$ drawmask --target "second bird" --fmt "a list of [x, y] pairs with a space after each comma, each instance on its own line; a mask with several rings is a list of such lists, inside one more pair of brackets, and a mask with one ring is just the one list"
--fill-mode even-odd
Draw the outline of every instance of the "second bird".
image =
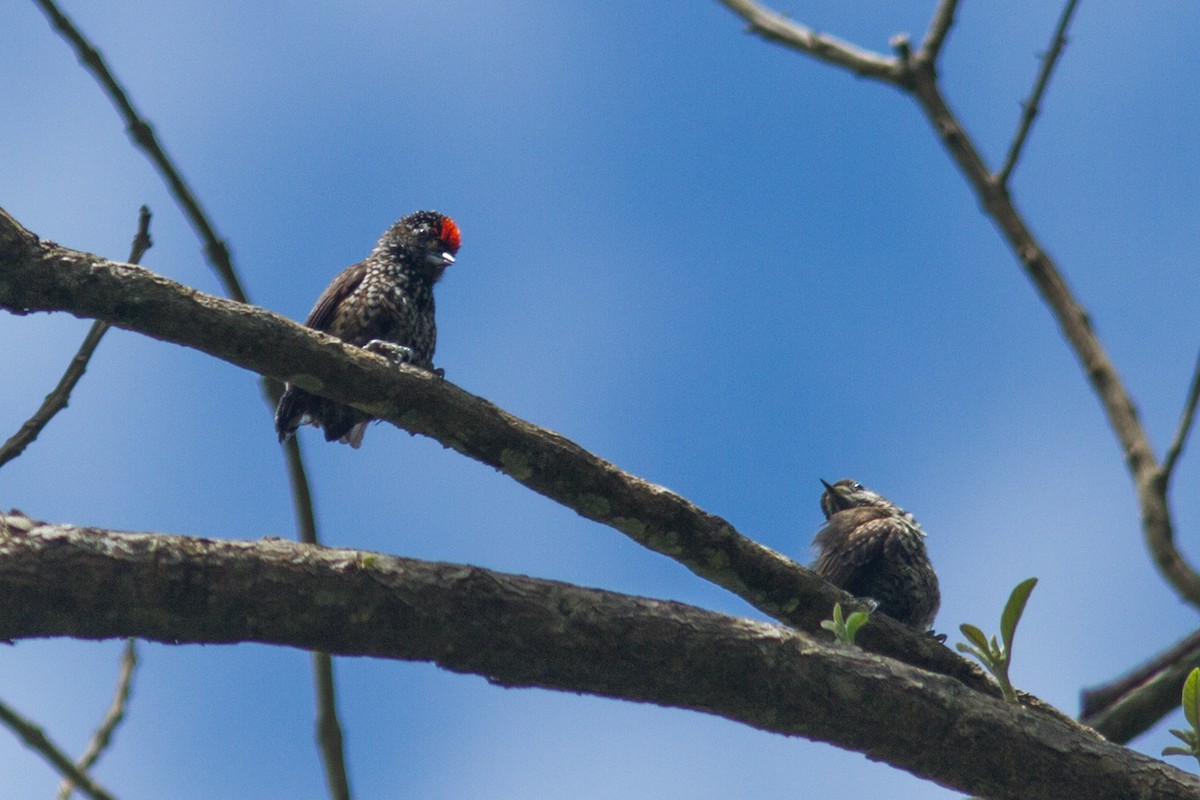
[[[371, 350], [398, 362], [407, 363], [432, 371], [437, 336], [433, 287], [453, 260], [461, 242], [460, 230], [452, 219], [434, 211], [418, 211], [399, 220], [384, 233], [369, 257], [343, 270], [321, 294], [304, 325], [337, 337], [350, 344]], [[359, 448], [370, 416], [350, 406], [326, 399], [289, 384], [277, 406], [275, 424], [281, 442], [294, 433], [301, 424], [308, 423], [322, 427], [327, 441], [337, 440]]]
[[929, 630], [940, 605], [940, 593], [937, 576], [926, 553], [925, 534], [913, 516], [885, 498], [850, 479], [842, 479], [832, 485], [822, 480], [825, 490], [819, 503], [827, 521], [813, 541], [819, 552], [813, 569], [825, 579], [853, 595], [876, 600], [879, 611], [919, 631]]

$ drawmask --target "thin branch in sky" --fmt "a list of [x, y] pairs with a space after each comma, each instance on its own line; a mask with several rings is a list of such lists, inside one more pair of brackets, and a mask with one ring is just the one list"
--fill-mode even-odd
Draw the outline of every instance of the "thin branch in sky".
[[[55, 388], [48, 394], [39, 408], [0, 448], [0, 466], [18, 457], [37, 437], [54, 416], [67, 406], [72, 391], [83, 375], [92, 355], [110, 326], [106, 322], [98, 321], [93, 324]], [[150, 212], [146, 206], [141, 206], [138, 227], [132, 245], [128, 263], [137, 264], [152, 244], [149, 234]]]
[[0, 701], [0, 722], [7, 726], [23, 740], [27, 746], [39, 753], [61, 774], [73, 781], [81, 792], [96, 800], [115, 800], [114, 796], [96, 782], [87, 774], [79, 770], [63, 750], [54, 744], [39, 726], [25, 718], [5, 704]]
[[91, 72], [108, 95], [125, 121], [131, 138], [146, 154], [165, 180], [187, 218], [205, 245], [205, 252], [230, 296], [242, 302], [249, 302], [231, 262], [228, 247], [221, 239], [180, 172], [158, 142], [151, 125], [138, 114], [125, 90], [116, 80], [101, 54], [60, 10], [52, 0], [35, 0], [54, 26], [75, 49], [81, 64]]
[[1161, 470], [1163, 491], [1165, 491], [1177, 462], [1182, 452], [1194, 420], [1195, 413], [1200, 396], [1200, 355], [1198, 357], [1187, 399], [1184, 406], [1178, 428], [1165, 456]]
[[[91, 71], [109, 96], [126, 122], [131, 138], [148, 156], [166, 182], [172, 194], [203, 243], [206, 256], [231, 297], [240, 302], [249, 303], [225, 242], [221, 239], [179, 170], [158, 142], [151, 125], [138, 114], [124, 88], [118, 83], [99, 52], [57, 7], [53, 0], [36, 0], [55, 27], [74, 47], [82, 64]], [[316, 543], [318, 538], [310, 491], [300, 449], [297, 444], [288, 444], [285, 452], [301, 541]], [[331, 682], [325, 691], [326, 679], [319, 668], [314, 678], [318, 686], [317, 697], [326, 704], [317, 711], [319, 720], [337, 719], [336, 700]], [[335, 758], [323, 758], [330, 787], [349, 785], [344, 770], [344, 756], [340, 754]], [[268, 406], [272, 411], [280, 398], [284, 387], [277, 381], [265, 378], [260, 381]], [[348, 800], [348, 795], [335, 795], [335, 800]], [[328, 752], [323, 744], [322, 755]]]
[[920, 49], [931, 65], [935, 64], [953, 23], [959, 0], [940, 0]]
[[[1004, 184], [1011, 167], [993, 176], [974, 142], [944, 98], [933, 63], [924, 51], [905, 58], [907, 37], [900, 37], [894, 74], [886, 71], [875, 76], [892, 82], [911, 93], [980, 200], [984, 211], [995, 223], [1059, 325], [1102, 406], [1122, 448], [1137, 491], [1145, 540], [1159, 571], [1180, 596], [1200, 608], [1200, 577], [1175, 546], [1170, 511], [1162, 492], [1150, 490], [1160, 469], [1129, 392], [1091, 325], [1090, 316], [1074, 296], [1053, 258], [1033, 233], [1021, 212], [1016, 208]], [[1056, 32], [1055, 45], [1048, 54], [1031, 101], [1026, 104], [1026, 115], [1030, 124], [1062, 46], [1077, 0], [1069, 0]], [[829, 57], [805, 45], [804, 37], [791, 31], [806, 32], [811, 30], [787, 19], [788, 26], [773, 37], [800, 51], [856, 72], [853, 59]], [[782, 19], [749, 0], [720, 0], [752, 23], [760, 16], [766, 20]], [[948, 0], [940, 6], [925, 40], [937, 42], [954, 6]], [[855, 53], [858, 48], [839, 42], [840, 52]], [[1013, 150], [1019, 158], [1021, 143], [1015, 141]]]
[[1067, 42], [1066, 33], [1076, 8], [1078, 0], [1068, 0], [1064, 8], [1047, 54], [1043, 58], [1042, 66], [1029, 99], [1023, 103], [1021, 119], [1004, 164], [994, 180], [1001, 186], [1006, 186], [1020, 156], [1022, 150], [1035, 118], [1039, 112], [1041, 100], [1057, 62]]
[[326, 783], [332, 800], [350, 800], [351, 796], [345, 759], [344, 741], [341, 727], [336, 711], [333, 658], [328, 652], [312, 652], [317, 710], [317, 743], [326, 767]]
[[752, 0], [719, 0], [726, 6], [747, 21], [751, 32], [768, 40], [803, 52], [826, 62], [851, 70], [857, 74], [891, 83], [898, 83], [904, 73], [897, 59], [863, 49], [798, 23], [781, 14], [769, 10]]
[[[92, 767], [111, 741], [114, 731], [124, 718], [133, 678], [137, 663], [135, 639], [129, 637], [122, 652], [121, 664], [115, 694], [109, 708], [81, 757], [77, 760], [76, 767], [84, 773]], [[67, 800], [76, 787], [75, 782], [69, 777], [65, 777], [61, 785], [57, 796], [58, 800]]]

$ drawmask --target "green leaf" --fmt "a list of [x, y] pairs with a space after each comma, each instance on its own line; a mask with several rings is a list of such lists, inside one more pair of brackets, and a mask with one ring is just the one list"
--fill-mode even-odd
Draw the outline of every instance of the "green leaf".
[[975, 646], [964, 643], [956, 643], [956, 649], [960, 652], [973, 656], [990, 669], [992, 665], [992, 660], [989, 654], [985, 651], [981, 650]]
[[1012, 591], [1003, 611], [1001, 621], [1001, 634], [1007, 656], [1011, 657], [1013, 637], [1018, 624], [1022, 616], [1029, 597], [1038, 580], [1035, 576], [1018, 584]]
[[836, 635], [838, 627], [836, 622], [829, 620], [821, 621], [820, 626], [824, 629], [834, 633]]
[[1195, 738], [1195, 734], [1191, 731], [1186, 731], [1178, 729], [1170, 729], [1170, 733], [1191, 746]]
[[870, 616], [867, 612], [857, 611], [852, 613], [846, 622], [847, 635], [850, 640], [853, 641], [859, 629], [869, 620]]
[[840, 627], [844, 624], [843, 611], [840, 602], [836, 602], [833, 608], [833, 622]]
[[1189, 750], [1175, 746], [1171, 746], [1163, 749], [1161, 754], [1164, 756], [1171, 755], [1176, 755], [1189, 756], [1194, 754]]
[[1200, 729], [1200, 696], [1200, 668], [1194, 668], [1189, 675], [1184, 684], [1182, 694], [1182, 704], [1185, 717], [1194, 730]]
[[988, 652], [988, 643], [985, 634], [977, 627], [967, 623], [960, 624], [960, 631], [975, 647], [984, 652]]

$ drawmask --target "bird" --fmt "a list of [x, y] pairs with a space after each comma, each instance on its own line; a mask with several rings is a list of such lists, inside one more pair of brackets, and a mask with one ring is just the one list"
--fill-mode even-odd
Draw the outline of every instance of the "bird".
[[851, 479], [842, 479], [833, 484], [820, 480], [825, 488], [819, 503], [827, 521], [812, 541], [818, 552], [813, 568], [818, 575], [855, 596], [874, 600], [879, 611], [920, 632], [929, 631], [940, 605], [940, 593], [937, 576], [926, 552], [925, 533], [912, 515], [882, 496]]
[[[461, 243], [461, 232], [453, 219], [438, 212], [426, 210], [407, 215], [388, 227], [368, 257], [340, 272], [319, 297], [304, 323], [308, 327], [337, 337], [348, 343], [375, 352], [398, 364], [405, 363], [442, 375], [442, 370], [434, 370], [432, 361], [437, 337], [433, 288], [447, 267], [453, 264]], [[357, 409], [310, 393], [289, 383], [276, 408], [275, 427], [281, 443], [294, 433], [302, 423], [322, 427], [327, 442], [337, 440], [358, 449], [371, 416]]]

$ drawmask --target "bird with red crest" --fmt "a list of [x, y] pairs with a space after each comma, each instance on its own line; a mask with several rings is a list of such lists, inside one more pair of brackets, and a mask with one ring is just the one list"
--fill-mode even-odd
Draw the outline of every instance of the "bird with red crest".
[[[322, 293], [305, 321], [305, 325], [382, 355], [393, 361], [435, 372], [432, 361], [437, 339], [433, 286], [453, 262], [461, 244], [461, 231], [451, 218], [434, 211], [420, 211], [401, 218], [384, 233], [369, 256], [339, 273]], [[322, 427], [327, 442], [337, 440], [359, 448], [371, 416], [357, 409], [310, 393], [289, 383], [276, 409], [275, 426], [281, 442], [294, 433], [302, 423]]]

